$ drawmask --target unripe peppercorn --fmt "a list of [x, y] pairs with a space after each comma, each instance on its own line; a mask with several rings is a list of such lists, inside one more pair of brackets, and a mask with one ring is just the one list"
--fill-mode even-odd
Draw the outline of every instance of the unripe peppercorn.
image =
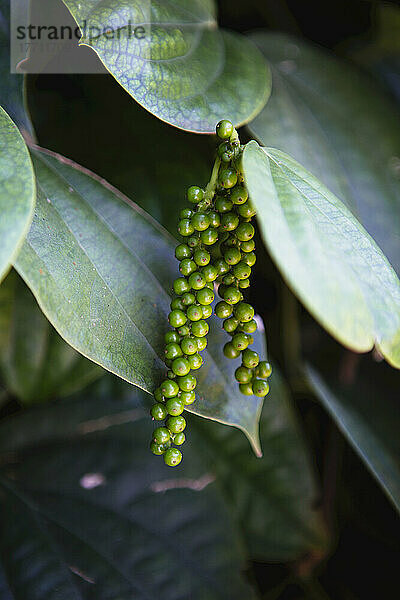
[[216, 133], [219, 138], [224, 140], [228, 139], [232, 136], [234, 129], [234, 128], [231, 122], [227, 120], [222, 120], [217, 124], [216, 129]]
[[203, 200], [204, 196], [204, 191], [200, 188], [197, 186], [190, 186], [187, 192], [187, 195], [188, 201], [194, 204], [196, 204]]

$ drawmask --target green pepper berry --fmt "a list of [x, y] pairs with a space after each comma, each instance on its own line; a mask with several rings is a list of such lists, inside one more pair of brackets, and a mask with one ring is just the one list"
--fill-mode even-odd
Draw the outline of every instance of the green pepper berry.
[[174, 467], [178, 465], [182, 460], [182, 453], [176, 448], [170, 448], [165, 452], [164, 457], [164, 461], [167, 466]]
[[233, 188], [236, 184], [238, 179], [238, 175], [235, 169], [230, 167], [226, 167], [221, 169], [219, 173], [219, 181], [220, 185], [226, 189]]
[[170, 343], [166, 345], [165, 350], [165, 358], [170, 359], [174, 359], [178, 357], [182, 356], [183, 353], [181, 348], [179, 344], [175, 343]]
[[218, 233], [215, 229], [209, 228], [206, 230], [201, 232], [200, 239], [203, 244], [209, 246], [215, 244], [218, 239]]
[[205, 319], [209, 318], [212, 314], [212, 306], [210, 305], [203, 305], [202, 308], [203, 318]]
[[210, 225], [210, 219], [208, 215], [208, 214], [200, 212], [194, 214], [191, 220], [192, 225], [196, 231], [203, 231], [207, 229]]
[[215, 281], [215, 280], [218, 276], [218, 272], [215, 266], [213, 265], [206, 265], [208, 266], [201, 268], [201, 272], [205, 279], [207, 283]]
[[241, 262], [234, 266], [233, 269], [233, 273], [236, 278], [240, 280], [244, 280], [249, 278], [251, 273], [251, 267], [248, 266], [245, 262], [241, 261]]
[[172, 327], [178, 328], [182, 326], [187, 322], [187, 318], [184, 312], [180, 310], [174, 310], [169, 313], [169, 315], [168, 320]]
[[231, 316], [233, 312], [233, 307], [225, 302], [226, 301], [220, 301], [215, 307], [215, 313], [219, 318], [224, 319], [225, 319]]
[[162, 427], [158, 427], [153, 431], [153, 435], [152, 437], [153, 441], [157, 444], [164, 444], [170, 441], [171, 435], [169, 429], [170, 428]]
[[229, 266], [223, 258], [220, 258], [215, 261], [214, 265], [217, 270], [219, 275], [223, 275], [229, 272], [230, 267]]
[[250, 381], [249, 383], [240, 383], [239, 385], [239, 389], [241, 393], [248, 396], [253, 395], [252, 385]]
[[187, 375], [178, 378], [178, 382], [179, 388], [183, 391], [191, 391], [195, 389], [197, 382], [196, 378], [194, 375], [190, 374], [185, 374]]
[[232, 123], [228, 120], [222, 120], [217, 124], [216, 129], [216, 133], [219, 138], [223, 140], [225, 140], [229, 139], [232, 135], [234, 131], [234, 128]]
[[193, 260], [189, 259], [183, 259], [180, 263], [179, 269], [181, 273], [185, 276], [189, 276], [192, 273], [197, 270], [197, 265]]
[[251, 369], [246, 367], [247, 366], [241, 366], [237, 368], [235, 372], [235, 376], [236, 380], [240, 383], [247, 383], [251, 382], [252, 378], [252, 371]]
[[254, 333], [257, 329], [257, 324], [255, 320], [253, 318], [251, 321], [242, 323], [241, 328], [243, 331], [244, 332], [248, 334]]
[[166, 447], [162, 444], [157, 444], [156, 442], [152, 441], [150, 445], [150, 449], [153, 454], [158, 456], [163, 455], [166, 451]]
[[251, 240], [243, 242], [241, 242], [240, 247], [241, 251], [248, 253], [253, 252], [255, 248], [255, 243], [254, 239], [251, 239]]
[[242, 322], [244, 323], [248, 322], [252, 320], [254, 316], [254, 308], [249, 304], [244, 302], [240, 302], [240, 303], [236, 305], [234, 309], [234, 313], [237, 319]]
[[166, 408], [164, 404], [157, 403], [152, 406], [150, 413], [152, 417], [156, 420], [164, 420], [166, 417], [168, 413]]
[[215, 201], [215, 207], [217, 212], [220, 213], [225, 213], [229, 212], [232, 208], [233, 206], [233, 202], [227, 197], [222, 196], [218, 196]]
[[242, 356], [242, 362], [244, 366], [249, 368], [250, 369], [254, 369], [259, 363], [259, 357], [258, 353], [252, 350], [248, 349], [247, 349], [243, 351]]
[[196, 186], [190, 186], [187, 192], [187, 197], [188, 201], [194, 204], [196, 204], [203, 200], [204, 196], [204, 192], [200, 187]]
[[230, 317], [224, 321], [223, 326], [224, 330], [228, 333], [232, 333], [238, 327], [239, 323], [239, 321], [234, 317]]
[[192, 370], [196, 370], [200, 368], [201, 367], [203, 363], [203, 359], [200, 354], [196, 353], [196, 354], [191, 355], [188, 357], [188, 361]]
[[175, 331], [169, 331], [165, 333], [164, 339], [166, 344], [171, 343], [179, 343], [180, 339], [180, 338], [179, 334]]
[[258, 366], [256, 371], [257, 377], [264, 378], [269, 378], [272, 373], [272, 366], [266, 361], [261, 361]]
[[166, 424], [168, 430], [174, 434], [182, 432], [185, 429], [186, 425], [186, 421], [184, 417], [182, 416], [172, 416], [167, 419]]
[[192, 404], [195, 400], [195, 392], [193, 391], [185, 392], [181, 391], [179, 394], [179, 398], [181, 399], [185, 406]]
[[243, 279], [244, 280], [240, 280], [238, 283], [240, 289], [245, 289], [249, 287], [250, 285], [250, 280], [248, 279]]
[[239, 218], [236, 214], [232, 212], [227, 212], [229, 213], [224, 213], [221, 218], [221, 228], [225, 231], [232, 231], [238, 228], [239, 223]]
[[178, 446], [182, 445], [185, 441], [186, 437], [184, 433], [182, 432], [180, 433], [178, 433], [173, 436], [173, 443]]
[[180, 211], [180, 219], [190, 219], [193, 215], [194, 214], [193, 210], [192, 210], [188, 208], [185, 208]]
[[188, 246], [193, 249], [199, 246], [200, 242], [200, 241], [199, 237], [196, 236], [192, 236], [188, 238], [187, 243]]
[[207, 288], [202, 288], [204, 289], [199, 290], [196, 295], [197, 301], [198, 302], [202, 305], [207, 305], [211, 304], [214, 300], [214, 293], [211, 289]]
[[265, 380], [261, 379], [255, 379], [252, 384], [252, 386], [253, 394], [257, 396], [258, 397], [263, 397], [267, 395], [269, 391], [269, 385]]
[[182, 357], [181, 357], [174, 359], [174, 360], [172, 364], [172, 369], [175, 374], [181, 376], [187, 375], [190, 371], [190, 366], [189, 362], [186, 358]]
[[229, 247], [224, 253], [224, 259], [228, 265], [235, 265], [239, 263], [241, 259], [242, 256], [240, 250], [236, 247]]
[[236, 288], [232, 286], [229, 286], [225, 291], [224, 289], [223, 298], [228, 304], [234, 305], [232, 304], [237, 304], [241, 299], [241, 295], [240, 291]]
[[207, 344], [207, 338], [205, 337], [199, 337], [201, 338], [197, 338], [197, 343], [198, 351], [202, 351], [206, 348]]
[[198, 321], [203, 318], [203, 315], [201, 307], [195, 304], [192, 305], [187, 308], [187, 316], [190, 320], [191, 321]]
[[235, 284], [235, 277], [231, 274], [229, 273], [223, 277], [222, 282], [224, 285], [229, 286]]
[[206, 281], [202, 273], [198, 271], [196, 271], [190, 275], [188, 281], [191, 288], [195, 290], [199, 290], [205, 287]]
[[212, 282], [206, 282], [206, 283], [205, 287], [212, 290], [214, 289], [214, 286]]
[[237, 228], [236, 233], [237, 237], [240, 241], [244, 242], [248, 241], [253, 238], [255, 231], [253, 225], [250, 223], [244, 222], [246, 223], [241, 223]]
[[181, 301], [182, 301], [183, 306], [187, 307], [188, 306], [189, 306], [195, 302], [195, 298], [194, 294], [190, 292], [186, 292], [182, 297]]
[[220, 216], [218, 212], [214, 211], [210, 211], [208, 214], [210, 221], [210, 226], [214, 228], [216, 228], [220, 226]]
[[175, 252], [175, 256], [178, 260], [182, 260], [186, 258], [190, 258], [192, 254], [192, 251], [187, 244], [181, 244], [176, 247]]
[[196, 250], [193, 256], [194, 262], [199, 266], [205, 266], [209, 264], [211, 257], [209, 253], [205, 250], [203, 249], [199, 249], [197, 250]]
[[162, 403], [164, 400], [164, 398], [160, 387], [159, 387], [155, 390], [154, 395], [155, 399], [158, 403]]
[[243, 255], [243, 261], [250, 267], [252, 267], [256, 262], [256, 256], [254, 252], [249, 252], [249, 253]]
[[178, 231], [180, 235], [186, 237], [192, 235], [194, 231], [194, 228], [192, 223], [191, 220], [187, 219], [183, 219], [179, 221], [178, 226]]
[[239, 215], [246, 219], [255, 216], [256, 212], [256, 211], [250, 201], [250, 199], [243, 204], [237, 206], [237, 211]]
[[230, 162], [234, 156], [234, 152], [229, 142], [224, 142], [218, 146], [217, 153], [222, 162]]
[[173, 284], [173, 288], [175, 293], [180, 296], [181, 295], [186, 292], [190, 291], [190, 285], [188, 281], [184, 278], [182, 277], [176, 279]]
[[182, 350], [185, 355], [191, 355], [196, 353], [198, 348], [197, 346], [197, 342], [195, 338], [187, 336], [182, 339], [181, 344], [181, 348]]
[[233, 346], [240, 352], [246, 349], [248, 345], [248, 340], [246, 336], [247, 335], [242, 333], [238, 333], [233, 336], [232, 341]]
[[169, 415], [176, 416], [181, 415], [184, 410], [184, 404], [182, 400], [176, 397], [171, 399], [167, 400], [165, 407], [163, 405], [163, 408], [165, 408]]
[[217, 292], [219, 296], [223, 299], [226, 291], [229, 287], [221, 283], [222, 284], [219, 284]]
[[174, 397], [178, 394], [179, 390], [179, 386], [178, 385], [175, 381], [169, 379], [165, 379], [160, 386], [163, 396], [168, 399]]
[[171, 301], [170, 306], [171, 310], [184, 310], [184, 306], [180, 298], [176, 298]]
[[233, 203], [236, 204], [242, 204], [246, 202], [248, 198], [248, 193], [245, 187], [241, 185], [236, 185], [234, 189], [232, 191], [230, 197]]
[[168, 370], [167, 375], [168, 378], [171, 379], [175, 379], [176, 377], [175, 373], [171, 370]]
[[226, 357], [232, 359], [238, 358], [241, 352], [237, 350], [232, 343], [233, 342], [229, 342], [224, 345], [223, 352], [225, 356]]
[[192, 327], [192, 332], [194, 336], [199, 337], [203, 337], [207, 335], [209, 331], [209, 327], [205, 320], [200, 320], [196, 322], [193, 322]]
[[178, 331], [179, 335], [182, 337], [188, 336], [190, 333], [190, 329], [188, 325], [185, 325], [180, 327], [179, 326]]

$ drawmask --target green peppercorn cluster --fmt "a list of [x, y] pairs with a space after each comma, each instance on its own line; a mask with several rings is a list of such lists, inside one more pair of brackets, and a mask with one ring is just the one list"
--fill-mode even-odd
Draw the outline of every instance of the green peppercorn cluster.
[[234, 371], [242, 394], [263, 397], [268, 393], [269, 387], [266, 380], [271, 373], [271, 367], [267, 362], [259, 360], [259, 355], [248, 347], [254, 342], [252, 335], [257, 329], [253, 307], [244, 300], [243, 291], [248, 287], [251, 268], [256, 262], [254, 237], [254, 228], [250, 220], [256, 214], [248, 195], [240, 168], [241, 147], [237, 133], [230, 121], [222, 120], [216, 127], [217, 136], [224, 141], [218, 146], [217, 156], [210, 182], [205, 190], [197, 186], [191, 186], [186, 194], [191, 207], [181, 209], [178, 231], [183, 240], [175, 250], [181, 275], [173, 283], [174, 294], [168, 319], [173, 329], [165, 334], [165, 363], [168, 369], [167, 377], [154, 392], [156, 402], [151, 409], [152, 419], [165, 422], [154, 430], [151, 449], [154, 454], [163, 456], [167, 466], [176, 466], [182, 461], [182, 453], [176, 446], [181, 446], [185, 440], [186, 421], [182, 414], [185, 408], [195, 401], [196, 376], [192, 373], [204, 364], [200, 353], [207, 347], [208, 320], [212, 313], [211, 305], [214, 300], [214, 284], [218, 284], [218, 293], [222, 300], [215, 306], [215, 314], [224, 320], [223, 327], [232, 339], [224, 347], [224, 355], [229, 358], [242, 357], [242, 364]]

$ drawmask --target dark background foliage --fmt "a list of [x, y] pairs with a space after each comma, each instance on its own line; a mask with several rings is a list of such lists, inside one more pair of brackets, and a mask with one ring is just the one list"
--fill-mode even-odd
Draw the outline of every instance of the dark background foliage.
[[[330, 338], [295, 300], [259, 242], [260, 252], [251, 293], [251, 300], [267, 322], [269, 351], [289, 380], [311, 448], [321, 483], [321, 496], [318, 501], [330, 530], [331, 546], [326, 555], [309, 557], [297, 564], [281, 565], [254, 563], [249, 566], [249, 578], [256, 581], [265, 600], [279, 597], [283, 600], [303, 598], [327, 598], [348, 600], [393, 597], [399, 592], [398, 576], [400, 527], [398, 517], [386, 496], [321, 406], [310, 393], [299, 370], [299, 338], [301, 334], [303, 356], [312, 361], [329, 381], [360, 393], [366, 380], [378, 389], [385, 384], [388, 394], [399, 399], [400, 375], [371, 355], [358, 356], [346, 350]], [[140, 204], [173, 232], [176, 219], [176, 207], [183, 198], [183, 190], [191, 183], [206, 183], [213, 141], [207, 136], [196, 136], [166, 126], [137, 105], [110, 76], [47, 75], [27, 77], [29, 108], [39, 144], [67, 156], [102, 176]], [[219, 21], [222, 26], [244, 32], [261, 26], [305, 37], [350, 60], [355, 52], [377, 38], [376, 3], [359, 0], [296, 1], [222, 0], [219, 4]], [[307, 584], [307, 577], [300, 583], [295, 574], [307, 575], [316, 570], [317, 583]], [[373, 74], [383, 82], [390, 81], [379, 68]], [[109, 106], [113, 107], [113, 125], [109, 125]], [[387, 93], [396, 96], [398, 90], [387, 87]], [[248, 134], [245, 129], [241, 134], [245, 141]]]

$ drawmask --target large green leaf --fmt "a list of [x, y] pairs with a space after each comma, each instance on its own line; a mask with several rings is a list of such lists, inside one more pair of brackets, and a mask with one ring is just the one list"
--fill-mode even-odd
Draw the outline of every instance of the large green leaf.
[[[33, 292], [41, 308], [61, 336], [81, 353], [113, 373], [151, 393], [159, 383], [165, 369], [160, 358], [163, 352], [163, 334], [167, 330], [171, 283], [178, 273], [173, 239], [145, 213], [132, 203], [128, 203], [112, 188], [63, 159], [47, 154], [35, 152], [34, 162], [38, 183], [37, 207], [32, 227], [15, 266]], [[255, 397], [243, 398], [234, 379], [235, 364], [223, 356], [222, 347], [226, 337], [218, 320], [214, 316], [208, 349], [204, 354], [205, 364], [199, 372], [198, 399], [192, 410], [197, 414], [239, 427], [247, 434], [255, 450], [259, 454], [258, 423], [263, 401]], [[255, 342], [258, 347], [264, 345], [261, 333]]]
[[[216, 26], [214, 15], [210, 10], [210, 3], [199, 0], [182, 0], [172, 3], [166, 3], [159, 0], [130, 0], [122, 4], [116, 1], [104, 2], [100, 0], [93, 0], [84, 3], [77, 0], [64, 0], [82, 31], [81, 43], [94, 49], [106, 67], [116, 79], [141, 105], [161, 119], [180, 128], [200, 132], [214, 132], [216, 123], [222, 118], [230, 118], [237, 126], [252, 119], [264, 106], [270, 93], [270, 73], [263, 56], [248, 38], [236, 33], [221, 31]], [[90, 27], [113, 30], [115, 34], [90, 36]], [[142, 26], [139, 38], [131, 33], [137, 25]]]
[[[314, 507], [316, 488], [304, 440], [299, 430], [298, 419], [286, 386], [275, 368], [272, 380], [271, 394], [264, 408], [261, 429], [264, 458], [255, 459], [242, 435], [233, 429], [192, 417], [187, 426], [187, 441], [183, 448], [184, 459], [177, 471], [167, 473], [169, 482], [163, 482], [164, 477], [153, 486], [161, 495], [171, 485], [202, 488], [215, 479], [226, 504], [226, 511], [231, 512], [245, 542], [251, 559], [267, 561], [290, 561], [312, 552], [320, 556], [325, 552], [327, 539], [318, 514]], [[102, 432], [108, 430], [114, 435], [114, 430], [124, 423], [128, 424], [145, 416], [145, 421], [140, 420], [141, 427], [149, 428], [148, 408], [151, 402], [149, 397], [119, 379], [106, 375], [82, 394], [78, 394], [76, 402], [59, 401], [56, 408], [42, 407], [25, 413], [23, 419], [8, 419], [0, 430], [0, 454], [10, 447], [16, 454], [22, 446], [34, 447], [73, 438], [80, 433]], [[126, 427], [126, 435], [135, 436], [135, 446], [141, 454], [140, 444], [146, 445], [142, 435], [137, 436], [136, 430]], [[156, 462], [149, 462], [150, 474]], [[52, 416], [55, 409], [58, 416], [57, 420]]]
[[400, 283], [394, 271], [379, 248], [353, 215], [338, 198], [298, 163], [283, 152], [273, 149], [263, 149], [253, 140], [246, 146], [243, 157], [245, 175], [251, 196], [257, 207], [262, 234], [271, 254], [289, 285], [316, 319], [335, 337], [342, 343], [356, 351], [363, 352], [373, 349], [374, 344], [393, 366], [400, 368]]
[[146, 414], [132, 401], [84, 397], [72, 402], [62, 402], [26, 411], [3, 422], [0, 428], [0, 518], [2, 534], [0, 541], [0, 590], [9, 587], [8, 600], [111, 600], [151, 600], [160, 597], [170, 600], [190, 599], [197, 600], [253, 599], [254, 595], [241, 573], [244, 558], [238, 535], [223, 499], [211, 475], [203, 470], [197, 480], [167, 469], [160, 458], [152, 456], [147, 447], [152, 425]]
[[376, 478], [396, 508], [400, 511], [400, 466], [399, 462], [400, 448], [399, 430], [400, 432], [399, 391], [400, 378], [397, 372], [392, 376], [386, 373], [382, 378], [376, 375], [376, 367], [371, 376], [371, 369], [365, 369], [352, 386], [339, 385], [337, 382], [328, 384], [313, 367], [307, 366], [307, 372], [308, 378], [316, 394], [343, 434]]
[[33, 213], [35, 194], [35, 184], [31, 161], [24, 141], [17, 128], [4, 110], [0, 106], [0, 212], [1, 216], [0, 223], [0, 282], [8, 270], [13, 259], [17, 253], [30, 225]]
[[397, 108], [373, 80], [347, 63], [342, 62], [320, 49], [295, 38], [269, 33], [256, 33], [252, 38], [273, 65], [273, 92], [268, 105], [250, 125], [252, 133], [266, 146], [272, 146], [289, 153], [315, 175], [350, 208], [383, 250], [396, 270], [400, 273], [400, 192], [398, 158], [400, 154], [400, 121]]
[[13, 270], [0, 287], [0, 373], [8, 391], [14, 394], [24, 403], [39, 402], [52, 398], [69, 395], [102, 375], [104, 371], [96, 364], [84, 358], [71, 347], [63, 341], [40, 310], [31, 292]]

